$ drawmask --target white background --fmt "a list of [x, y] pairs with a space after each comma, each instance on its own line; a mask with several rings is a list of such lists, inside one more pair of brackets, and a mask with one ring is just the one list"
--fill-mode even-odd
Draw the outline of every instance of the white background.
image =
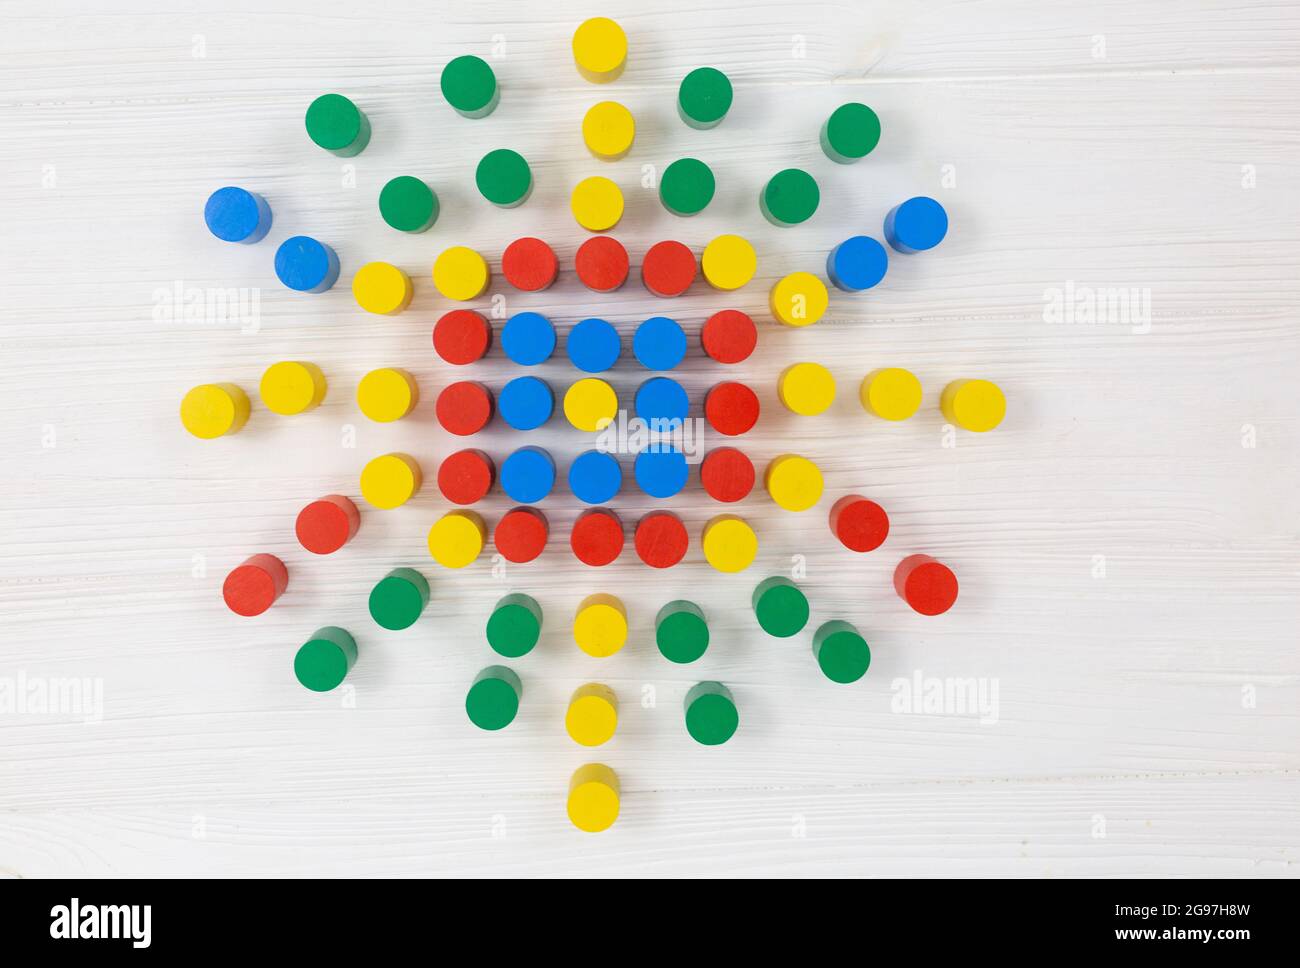
[[[1297, 305], [1300, 12], [1293, 5], [1221, 0], [936, 3], [582, 3], [128, 2], [80, 3], [4, 4], [0, 378], [0, 679], [101, 679], [103, 721], [9, 706], [0, 717], [0, 868], [4, 873], [433, 874], [1294, 875], [1300, 858], [1300, 658], [1297, 654]], [[495, 283], [511, 310], [540, 309], [560, 326], [601, 314], [623, 328], [667, 310], [694, 333], [708, 312], [735, 305], [760, 319], [760, 351], [731, 373], [692, 354], [682, 377], [695, 402], [724, 374], [753, 382], [765, 413], [743, 445], [758, 464], [793, 449], [822, 465], [828, 489], [816, 511], [789, 515], [757, 492], [742, 508], [761, 535], [761, 561], [741, 576], [713, 573], [694, 544], [685, 564], [653, 575], [630, 554], [607, 570], [578, 565], [565, 544], [578, 505], [566, 491], [546, 501], [553, 541], [543, 559], [494, 577], [488, 555], [461, 573], [438, 569], [425, 550], [426, 529], [446, 507], [431, 480], [438, 461], [458, 445], [435, 425], [432, 400], [454, 374], [432, 354], [430, 326], [445, 309], [427, 274], [442, 247], [468, 243], [497, 264], [505, 243], [527, 233], [550, 240], [567, 270], [583, 233], [567, 212], [570, 186], [597, 172], [617, 179], [629, 202], [617, 234], [637, 256], [653, 241], [743, 233], [760, 249], [759, 279], [731, 298], [700, 286], [671, 304], [630, 285], [611, 297], [586, 293], [568, 271], [554, 290], [526, 297]], [[834, 295], [828, 319], [804, 331], [777, 328], [763, 308], [771, 282], [794, 269], [818, 271], [830, 246], [851, 234], [878, 234], [887, 209], [916, 193], [942, 199], [953, 229], [937, 251], [893, 260], [885, 283], [863, 296]], [[781, 642], [761, 634], [746, 603], [763, 575], [788, 572], [801, 555], [815, 618], [854, 621], [874, 647], [869, 675], [848, 687], [821, 678], [804, 635]], [[359, 538], [333, 558], [309, 557], [292, 539], [296, 510], [331, 490], [352, 494], [364, 460], [396, 448], [417, 456], [430, 481], [406, 508], [364, 514]], [[493, 658], [481, 630], [492, 603], [509, 589], [533, 593], [547, 612], [543, 643], [514, 666], [525, 683], [521, 716], [504, 733], [480, 734], [464, 718], [464, 691]], [[236, 437], [205, 443], [184, 434], [175, 413], [185, 389], [206, 381], [236, 381], [254, 394], [254, 417]], [[1152, 325], [1045, 323], [1044, 302], [1065, 285], [1149, 289]], [[351, 628], [362, 650], [347, 693], [307, 694], [291, 675], [296, 645], [325, 623]], [[894, 712], [895, 680], [917, 675], [997, 683], [997, 719]], [[1004, 426], [946, 447], [937, 394], [950, 378], [996, 379], [1011, 401]], [[312, 146], [301, 124], [306, 104], [325, 90], [351, 95], [374, 124], [370, 148], [347, 163]], [[623, 778], [623, 816], [608, 833], [583, 836], [563, 815], [569, 773], [588, 758], [607, 762]], [[227, 183], [263, 192], [275, 211], [272, 235], [251, 248], [217, 243], [200, 219], [206, 194]], [[957, 608], [932, 620], [908, 612], [889, 586], [894, 563], [919, 550], [949, 561], [963, 581]], [[261, 287], [260, 326], [156, 318], [156, 290], [185, 287]], [[220, 603], [225, 571], [257, 550], [281, 554], [292, 572], [289, 592], [262, 618], [238, 619]], [[277, 419], [255, 401], [260, 371], [281, 358], [315, 360], [331, 380], [327, 403], [308, 416]], [[676, 220], [641, 185], [642, 171], [691, 153], [715, 167], [719, 193], [705, 215]], [[611, 87], [586, 84], [571, 66], [572, 28], [594, 12], [617, 17], [631, 38], [627, 73]], [[322, 297], [286, 292], [271, 272], [275, 246], [301, 232], [333, 243], [345, 267], [339, 286]], [[394, 565], [416, 565], [432, 579], [433, 603], [413, 630], [385, 633], [365, 613], [369, 587]], [[491, 58], [504, 92], [493, 116], [473, 123], [453, 114], [436, 90], [440, 66], [465, 51]], [[630, 646], [606, 661], [579, 653], [568, 632], [577, 600], [595, 590], [623, 595], [634, 627]], [[696, 666], [670, 666], [653, 647], [653, 613], [676, 596], [695, 599], [712, 620], [713, 646]], [[681, 697], [695, 680], [729, 683], [741, 708], [742, 730], [722, 748], [696, 747], [682, 728]], [[846, 99], [871, 103], [884, 122], [881, 146], [860, 165], [833, 166], [817, 146], [821, 120]], [[676, 119], [673, 95], [684, 72], [707, 62], [733, 77], [736, 106], [720, 128], [696, 133]], [[617, 738], [591, 755], [561, 728], [568, 693], [590, 679], [611, 684], [624, 704]], [[416, 373], [424, 399], [410, 419], [382, 427], [363, 420], [352, 399], [360, 375], [383, 364]], [[886, 364], [913, 368], [927, 388], [922, 413], [894, 427], [866, 415], [855, 398], [863, 374]], [[854, 557], [831, 540], [824, 517], [834, 498], [857, 490], [886, 506], [894, 527], [882, 550]], [[822, 184], [822, 209], [798, 229], [768, 227], [755, 204], [763, 180], [789, 165], [807, 167]], [[403, 172], [430, 180], [444, 208], [429, 234], [400, 237], [378, 218], [378, 188]], [[784, 414], [773, 395], [776, 373], [799, 358], [827, 362], [841, 385], [833, 411], [815, 419]], [[351, 271], [375, 258], [401, 264], [417, 280], [414, 305], [398, 318], [366, 316], [350, 298]], [[537, 189], [522, 209], [497, 211], [473, 191], [476, 159], [502, 145], [531, 159]], [[626, 102], [639, 122], [633, 153], [610, 165], [587, 156], [578, 131], [584, 109], [603, 97]], [[563, 466], [585, 443], [559, 420], [523, 440], [494, 428], [480, 444], [499, 458], [522, 442], [549, 444]], [[718, 509], [694, 483], [666, 505], [698, 529]], [[472, 373], [497, 388], [513, 372], [497, 350]], [[644, 374], [625, 358], [613, 380], [626, 399]], [[629, 487], [618, 503], [629, 522], [654, 504]], [[573, 373], [557, 359], [544, 370], [561, 390]], [[483, 509], [493, 523], [508, 504], [495, 494]]]

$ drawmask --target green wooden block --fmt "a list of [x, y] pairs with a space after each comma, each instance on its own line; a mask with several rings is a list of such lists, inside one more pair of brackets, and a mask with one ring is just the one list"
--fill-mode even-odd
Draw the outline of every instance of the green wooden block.
[[303, 686], [313, 691], [322, 692], [330, 691], [340, 685], [356, 661], [358, 652], [354, 638], [346, 630], [336, 627], [324, 627], [319, 629], [299, 648], [294, 661], [295, 676]]
[[502, 656], [516, 658], [529, 653], [537, 644], [542, 626], [542, 611], [538, 603], [530, 596], [520, 593], [511, 593], [499, 600], [488, 620], [486, 630], [488, 642], [491, 648]]
[[790, 637], [802, 630], [807, 623], [810, 611], [808, 599], [797, 585], [791, 580], [780, 576], [772, 576], [760, 583], [752, 594], [751, 603], [760, 627], [769, 634], [778, 637]]
[[448, 102], [461, 116], [472, 119], [479, 119], [490, 115], [499, 102], [499, 88], [492, 68], [481, 58], [471, 55], [463, 55], [452, 60], [443, 69], [440, 80], [441, 91]]
[[720, 124], [729, 110], [733, 99], [732, 85], [725, 74], [712, 67], [700, 67], [688, 73], [680, 84], [677, 104], [679, 116], [688, 125], [697, 129], [708, 129]]
[[481, 159], [476, 170], [476, 184], [479, 191], [487, 200], [500, 207], [507, 208], [515, 207], [526, 201], [532, 190], [532, 176], [527, 161], [518, 153], [509, 149], [502, 148], [491, 151]]
[[687, 731], [699, 744], [712, 746], [726, 743], [734, 734], [739, 724], [738, 711], [730, 692], [721, 682], [702, 682], [695, 685], [687, 694], [684, 704]]
[[870, 650], [867, 642], [849, 622], [836, 620], [828, 622], [819, 627], [814, 634], [812, 646], [813, 652], [822, 671], [831, 680], [838, 683], [851, 683], [862, 677], [870, 665]]
[[371, 129], [367, 116], [347, 97], [331, 92], [316, 98], [308, 108], [305, 120], [307, 131], [312, 141], [322, 148], [340, 157], [353, 157], [363, 151], [370, 139]]
[[493, 731], [509, 726], [517, 714], [522, 693], [521, 679], [511, 670], [503, 666], [492, 666], [482, 670], [475, 679], [466, 697], [466, 711], [470, 721], [481, 729]]
[[379, 207], [382, 218], [391, 228], [410, 233], [422, 233], [434, 224], [439, 214], [440, 208], [437, 196], [423, 180], [412, 176], [398, 176], [386, 183], [379, 196]]
[[760, 194], [760, 208], [765, 218], [774, 225], [786, 227], [804, 222], [813, 215], [819, 205], [819, 188], [814, 178], [806, 171], [791, 168], [779, 172], [770, 179]]
[[823, 150], [830, 159], [841, 164], [849, 164], [857, 161], [869, 154], [878, 144], [881, 133], [880, 119], [871, 108], [861, 103], [849, 102], [836, 109], [822, 127], [820, 139]]
[[370, 616], [382, 627], [391, 630], [407, 629], [417, 621], [430, 598], [430, 589], [427, 579], [414, 569], [402, 567], [392, 570], [373, 587], [369, 599]]
[[715, 192], [715, 177], [707, 164], [694, 158], [684, 158], [673, 162], [664, 170], [659, 187], [660, 200], [666, 209], [678, 216], [691, 216], [703, 210], [711, 201]]
[[655, 622], [657, 646], [666, 659], [675, 663], [684, 664], [696, 661], [704, 654], [708, 647], [710, 635], [706, 619], [701, 609], [693, 603], [685, 600], [675, 600], [663, 606], [658, 613]]

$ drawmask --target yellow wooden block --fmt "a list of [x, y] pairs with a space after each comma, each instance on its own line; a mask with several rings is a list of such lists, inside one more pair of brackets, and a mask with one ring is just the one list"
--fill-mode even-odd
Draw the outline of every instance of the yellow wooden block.
[[828, 307], [829, 295], [825, 284], [815, 275], [805, 272], [796, 272], [782, 278], [772, 287], [769, 304], [772, 314], [779, 321], [787, 325], [799, 327], [814, 324], [823, 317]]
[[868, 412], [887, 420], [898, 421], [909, 418], [915, 414], [920, 407], [922, 396], [922, 386], [918, 378], [906, 369], [894, 367], [874, 370], [864, 378], [860, 390], [861, 403]]
[[803, 362], [788, 366], [778, 377], [778, 397], [786, 408], [796, 414], [808, 416], [820, 414], [826, 411], [834, 401], [836, 390], [834, 378], [827, 368], [817, 363]]
[[631, 148], [635, 135], [635, 121], [633, 115], [624, 105], [611, 101], [603, 101], [592, 106], [585, 114], [582, 125], [583, 139], [588, 149], [599, 159], [613, 161], [624, 157]]
[[490, 272], [485, 259], [475, 251], [465, 246], [456, 246], [444, 250], [437, 258], [432, 268], [432, 275], [435, 287], [445, 298], [462, 301], [473, 300], [483, 293], [490, 281]]
[[573, 628], [575, 643], [587, 654], [598, 657], [606, 657], [619, 651], [627, 641], [628, 627], [625, 610], [621, 600], [611, 595], [600, 593], [588, 596], [581, 602], [575, 616]]
[[609, 740], [616, 732], [618, 717], [618, 704], [616, 695], [609, 687], [598, 683], [589, 683], [576, 689], [570, 700], [565, 717], [565, 727], [570, 737], [581, 745], [590, 747], [601, 745]]
[[621, 27], [614, 21], [602, 16], [585, 20], [573, 34], [572, 47], [575, 63], [580, 74], [592, 83], [605, 83], [615, 80], [623, 71], [626, 61], [628, 46], [626, 35]]
[[321, 370], [314, 363], [295, 361], [280, 361], [268, 367], [260, 380], [259, 393], [263, 403], [270, 411], [283, 415], [296, 415], [316, 408], [324, 399], [328, 385]]
[[180, 417], [183, 425], [188, 432], [201, 439], [212, 439], [237, 432], [247, 422], [250, 412], [250, 402], [245, 392], [239, 386], [229, 383], [199, 385], [188, 391], [183, 398], [180, 407]]
[[431, 556], [444, 567], [456, 569], [465, 567], [477, 559], [487, 540], [486, 524], [480, 515], [471, 510], [457, 510], [446, 513], [431, 526], [428, 536], [428, 545]]
[[986, 432], [998, 426], [1005, 417], [1006, 403], [1004, 394], [996, 384], [983, 379], [963, 379], [949, 383], [944, 389], [941, 396], [941, 410], [948, 421], [971, 432]]
[[390, 453], [373, 459], [364, 466], [360, 479], [360, 489], [365, 500], [373, 506], [380, 509], [398, 508], [416, 494], [422, 483], [422, 471], [415, 459], [406, 454]]
[[361, 308], [375, 314], [396, 314], [409, 307], [413, 294], [413, 286], [410, 277], [400, 268], [385, 262], [372, 262], [364, 265], [353, 275], [352, 290], [354, 297]]
[[609, 179], [601, 176], [593, 176], [584, 179], [575, 186], [571, 195], [571, 209], [576, 220], [583, 227], [591, 231], [600, 232], [613, 228], [621, 219], [624, 209], [623, 195], [617, 185]]
[[359, 408], [368, 419], [377, 422], [391, 422], [406, 416], [418, 403], [419, 395], [417, 382], [408, 371], [398, 368], [381, 368], [368, 372], [358, 384], [356, 397]]
[[608, 829], [618, 818], [620, 807], [620, 787], [618, 778], [614, 771], [604, 764], [585, 764], [575, 771], [571, 779], [566, 811], [573, 825], [584, 832], [598, 832]]
[[601, 379], [592, 377], [579, 380], [566, 391], [563, 403], [565, 416], [576, 429], [586, 432], [594, 432], [602, 429], [617, 417], [618, 402], [616, 393], [608, 383]]
[[775, 503], [787, 511], [802, 511], [813, 507], [822, 495], [824, 484], [821, 472], [813, 462], [801, 456], [788, 454], [776, 458], [768, 464], [764, 477], [765, 487]]
[[743, 287], [753, 279], [757, 268], [757, 257], [754, 247], [745, 239], [737, 235], [727, 234], [717, 237], [707, 244], [702, 255], [702, 271], [706, 279], [714, 288], [725, 291], [732, 291]]
[[755, 560], [758, 550], [758, 542], [756, 534], [746, 521], [736, 515], [719, 515], [707, 522], [702, 533], [702, 547], [705, 558], [712, 567], [721, 572], [728, 573], [743, 571]]

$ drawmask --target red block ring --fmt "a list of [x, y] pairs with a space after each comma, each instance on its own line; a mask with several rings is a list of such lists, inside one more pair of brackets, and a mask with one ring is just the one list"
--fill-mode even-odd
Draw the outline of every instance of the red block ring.
[[540, 239], [525, 236], [507, 245], [502, 257], [502, 273], [512, 286], [523, 291], [540, 291], [548, 288], [554, 283], [558, 272], [558, 259], [549, 245]]
[[613, 512], [603, 509], [591, 509], [582, 513], [574, 524], [570, 539], [571, 548], [575, 556], [584, 563], [593, 566], [604, 566], [616, 560], [621, 553], [625, 542], [624, 530], [621, 521]]
[[548, 540], [549, 530], [547, 519], [543, 513], [531, 507], [517, 507], [504, 515], [494, 531], [494, 542], [498, 552], [510, 562], [521, 563], [532, 561], [542, 553]]
[[635, 530], [634, 543], [637, 555], [646, 564], [655, 568], [669, 568], [682, 560], [688, 548], [689, 539], [686, 527], [676, 515], [666, 511], [656, 511], [643, 516], [638, 523]]
[[885, 540], [889, 531], [889, 519], [883, 507], [859, 495], [848, 495], [838, 500], [830, 510], [829, 520], [831, 530], [845, 547], [856, 552], [869, 552], [879, 547]]

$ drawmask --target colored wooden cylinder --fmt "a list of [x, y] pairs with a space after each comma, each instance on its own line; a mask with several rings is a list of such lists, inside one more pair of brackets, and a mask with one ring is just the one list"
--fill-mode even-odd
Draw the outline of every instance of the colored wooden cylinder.
[[385, 630], [405, 630], [416, 623], [430, 599], [430, 588], [427, 579], [416, 570], [404, 566], [392, 570], [372, 588], [368, 602], [369, 611], [374, 621]]
[[863, 553], [875, 550], [886, 540], [889, 530], [889, 519], [883, 507], [859, 495], [847, 495], [834, 502], [829, 515], [830, 530], [845, 547], [852, 551]]
[[612, 180], [599, 176], [593, 176], [582, 180], [573, 189], [570, 199], [571, 210], [578, 224], [589, 231], [602, 232], [613, 228], [620, 220], [624, 211], [624, 199], [621, 191]]
[[377, 509], [392, 509], [400, 506], [412, 498], [420, 489], [423, 479], [421, 468], [412, 456], [400, 453], [390, 453], [373, 459], [366, 464], [360, 476], [360, 488], [364, 499]]
[[662, 655], [671, 662], [682, 664], [694, 662], [704, 654], [708, 647], [710, 635], [705, 615], [698, 605], [684, 600], [675, 600], [662, 607], [655, 618], [656, 644]]
[[961, 379], [949, 383], [942, 392], [940, 405], [943, 414], [948, 421], [971, 432], [987, 432], [997, 427], [1006, 415], [1006, 400], [1002, 391], [995, 383], [980, 379]]
[[724, 364], [735, 364], [743, 361], [751, 355], [757, 345], [757, 329], [751, 317], [738, 310], [722, 310], [708, 317], [701, 330], [701, 346], [705, 353], [716, 362]]
[[588, 318], [582, 320], [571, 329], [566, 338], [566, 352], [574, 367], [588, 373], [598, 373], [612, 368], [621, 354], [621, 340], [616, 328], [605, 320], [597, 318]]
[[502, 666], [490, 666], [480, 671], [474, 680], [466, 696], [465, 707], [469, 721], [479, 728], [488, 731], [495, 731], [506, 727], [516, 718], [522, 696], [522, 683], [518, 676], [509, 668]]
[[526, 446], [518, 449], [509, 454], [502, 463], [500, 475], [502, 488], [511, 499], [522, 504], [533, 504], [541, 502], [549, 495], [554, 486], [556, 475], [555, 463], [549, 453], [540, 447]]
[[629, 275], [630, 263], [626, 248], [614, 238], [599, 236], [587, 240], [580, 245], [575, 256], [575, 271], [583, 285], [595, 292], [614, 292], [623, 285]]
[[247, 422], [251, 409], [249, 398], [241, 388], [232, 383], [203, 384], [193, 388], [186, 393], [181, 402], [179, 412], [182, 424], [189, 433], [200, 439], [213, 439], [238, 432]]
[[780, 322], [788, 326], [801, 327], [817, 323], [825, 314], [829, 305], [829, 294], [824, 283], [814, 275], [804, 272], [797, 272], [785, 276], [774, 285], [770, 293], [769, 306], [773, 316]]
[[274, 268], [278, 279], [289, 289], [300, 292], [313, 293], [322, 293], [333, 287], [340, 273], [340, 265], [337, 254], [329, 245], [307, 236], [295, 236], [285, 240], [278, 248], [274, 260]]
[[437, 474], [437, 485], [444, 498], [454, 504], [465, 506], [476, 504], [489, 493], [496, 479], [496, 469], [492, 458], [480, 449], [464, 449], [447, 456], [439, 466]]
[[877, 146], [881, 133], [881, 126], [878, 116], [869, 106], [855, 102], [849, 102], [838, 107], [829, 117], [822, 127], [820, 137], [821, 145], [828, 158], [840, 164], [851, 164], [866, 156]]
[[591, 377], [576, 381], [566, 392], [563, 403], [565, 417], [574, 428], [586, 432], [595, 432], [604, 428], [616, 418], [618, 407], [617, 395], [611, 386], [601, 379]]
[[582, 124], [582, 135], [586, 147], [597, 159], [611, 161], [620, 159], [628, 153], [634, 141], [636, 127], [634, 117], [625, 106], [613, 101], [603, 101], [592, 106], [585, 114]]
[[625, 532], [620, 518], [612, 511], [602, 508], [586, 510], [579, 515], [573, 526], [570, 537], [570, 547], [575, 557], [584, 564], [595, 567], [602, 567], [615, 561], [622, 552], [625, 542]]
[[476, 311], [467, 309], [454, 309], [442, 315], [433, 328], [432, 339], [435, 351], [442, 360], [453, 365], [467, 365], [483, 358], [492, 345], [492, 329], [486, 318]]
[[667, 377], [650, 377], [639, 386], [634, 397], [634, 409], [636, 416], [647, 423], [654, 431], [668, 431], [680, 426], [689, 414], [689, 398], [684, 388], [677, 381]]
[[413, 234], [424, 233], [435, 223], [440, 212], [438, 196], [427, 183], [417, 177], [404, 175], [389, 180], [381, 190], [378, 201], [381, 216], [385, 223], [396, 230]]
[[788, 511], [804, 511], [814, 506], [820, 499], [824, 486], [823, 477], [818, 467], [811, 461], [799, 455], [788, 454], [772, 459], [765, 472], [764, 484], [769, 495], [778, 506]]
[[204, 211], [205, 224], [213, 236], [223, 241], [245, 244], [253, 244], [264, 238], [271, 228], [273, 219], [271, 209], [262, 195], [235, 186], [227, 186], [214, 191], [206, 201]]
[[715, 127], [724, 119], [732, 104], [733, 92], [731, 83], [726, 74], [712, 67], [701, 67], [693, 70], [684, 77], [679, 87], [677, 102], [678, 116], [690, 127], [702, 130]]
[[706, 420], [713, 429], [722, 435], [737, 436], [746, 433], [756, 425], [760, 414], [759, 398], [750, 387], [736, 381], [725, 381], [714, 386], [706, 394], [704, 408]]
[[766, 633], [775, 637], [788, 638], [800, 632], [806, 626], [810, 612], [810, 606], [807, 598], [795, 582], [782, 576], [772, 576], [759, 583], [752, 594], [751, 603], [758, 624]]
[[642, 264], [642, 280], [646, 289], [657, 296], [666, 297], [679, 296], [687, 290], [695, 279], [698, 267], [696, 257], [690, 248], [680, 242], [670, 240], [656, 243], [647, 251]]
[[861, 385], [859, 394], [862, 405], [868, 412], [883, 419], [897, 421], [909, 418], [916, 413], [922, 403], [922, 386], [918, 378], [906, 369], [891, 367], [874, 370], [865, 377]]
[[713, 500], [725, 503], [732, 503], [742, 500], [750, 494], [756, 479], [756, 474], [752, 461], [740, 450], [730, 447], [714, 448], [706, 454], [700, 464], [700, 479], [703, 489]]
[[638, 453], [634, 461], [634, 476], [641, 490], [648, 496], [661, 499], [671, 497], [681, 492], [688, 479], [688, 465], [684, 455], [678, 448], [660, 444], [646, 449]]
[[440, 77], [441, 92], [448, 103], [457, 113], [468, 119], [481, 119], [491, 114], [499, 102], [499, 87], [493, 70], [483, 59], [473, 55], [463, 55], [453, 59], [444, 67]]
[[550, 419], [554, 408], [554, 396], [548, 383], [538, 377], [526, 376], [510, 380], [501, 390], [497, 400], [497, 408], [503, 421], [514, 430], [527, 431], [541, 427]]
[[478, 558], [487, 540], [487, 528], [482, 516], [470, 510], [457, 510], [446, 513], [431, 526], [428, 536], [428, 547], [432, 558], [444, 567], [455, 569], [466, 567]]
[[873, 287], [884, 279], [888, 266], [888, 258], [886, 248], [876, 240], [867, 236], [855, 236], [840, 243], [829, 253], [826, 266], [828, 278], [837, 289], [850, 293], [860, 292]]
[[707, 164], [695, 158], [681, 158], [669, 164], [660, 178], [659, 189], [660, 200], [666, 210], [677, 216], [688, 217], [703, 211], [713, 199], [716, 189], [716, 181], [713, 172]]
[[897, 593], [913, 610], [923, 615], [932, 616], [944, 613], [952, 607], [958, 597], [958, 581], [952, 570], [946, 565], [927, 555], [917, 554], [903, 559], [896, 568], [894, 576], [894, 586]]
[[327, 390], [327, 382], [320, 368], [314, 363], [298, 361], [283, 361], [273, 364], [264, 372], [259, 385], [259, 395], [268, 410], [281, 415], [296, 415], [315, 409], [324, 400]]
[[574, 641], [582, 651], [595, 657], [606, 657], [617, 653], [625, 645], [628, 634], [626, 611], [621, 601], [614, 596], [603, 593], [595, 593], [584, 598], [577, 609], [573, 625]]
[[371, 125], [366, 115], [348, 98], [336, 93], [320, 95], [309, 105], [305, 118], [305, 125], [310, 139], [318, 146], [339, 157], [354, 157], [364, 150], [371, 138]]
[[834, 402], [836, 391], [835, 379], [827, 368], [817, 363], [803, 362], [788, 366], [778, 377], [777, 388], [778, 397], [786, 409], [797, 415], [812, 416], [824, 413]]
[[934, 248], [945, 238], [948, 228], [948, 216], [942, 205], [933, 198], [921, 196], [909, 199], [890, 210], [884, 221], [884, 234], [889, 245], [899, 253], [912, 254]]
[[468, 301], [479, 297], [486, 289], [490, 281], [490, 272], [485, 259], [478, 253], [468, 247], [455, 246], [445, 250], [438, 255], [432, 267], [432, 276], [436, 290], [445, 298], [460, 301]]
[[545, 515], [537, 509], [528, 507], [517, 507], [507, 512], [498, 523], [493, 533], [494, 544], [499, 554], [508, 561], [515, 563], [526, 563], [539, 557], [544, 550], [549, 536], [549, 524]]
[[597, 683], [588, 683], [577, 688], [571, 696], [565, 715], [565, 728], [570, 738], [580, 745], [590, 747], [602, 745], [612, 738], [617, 728], [618, 716], [618, 702], [614, 691], [607, 686]]
[[625, 66], [628, 50], [627, 37], [620, 25], [607, 17], [595, 17], [584, 21], [576, 30], [572, 39], [572, 48], [575, 64], [580, 74], [591, 83], [608, 83], [620, 76]]
[[504, 596], [497, 602], [487, 622], [486, 635], [489, 646], [498, 654], [508, 658], [518, 658], [531, 652], [539, 640], [543, 621], [542, 609], [535, 599], [523, 593], [512, 593]]
[[687, 529], [678, 516], [668, 511], [655, 511], [645, 515], [637, 523], [634, 535], [634, 546], [639, 559], [648, 566], [661, 569], [672, 567], [683, 559], [688, 548], [689, 540]]
[[508, 319], [502, 330], [501, 339], [502, 348], [508, 358], [514, 363], [521, 366], [531, 366], [541, 364], [550, 358], [556, 347], [556, 331], [550, 320], [541, 314], [529, 311], [515, 314]]
[[730, 692], [721, 682], [700, 682], [688, 691], [684, 701], [685, 722], [688, 734], [701, 745], [712, 746], [721, 745], [733, 737], [739, 725], [738, 709]]
[[251, 617], [264, 613], [287, 590], [288, 572], [283, 562], [276, 556], [260, 552], [251, 556], [230, 572], [224, 580], [222, 591], [223, 598], [228, 608], [237, 615]]
[[845, 684], [859, 680], [866, 672], [870, 663], [870, 649], [864, 637], [848, 622], [836, 620], [823, 623], [813, 635], [812, 651], [824, 675], [833, 682]]
[[371, 262], [360, 267], [353, 277], [352, 286], [353, 295], [359, 307], [370, 313], [384, 315], [396, 315], [408, 307], [413, 297], [413, 285], [409, 276], [399, 268], [386, 262]]
[[294, 673], [301, 685], [314, 692], [326, 692], [338, 687], [355, 664], [358, 656], [357, 645], [352, 635], [342, 628], [327, 626], [319, 629], [304, 643], [299, 648], [294, 659]]
[[715, 570], [725, 573], [742, 572], [752, 564], [758, 554], [758, 538], [746, 521], [736, 515], [719, 515], [707, 522], [702, 533], [701, 545], [706, 560]]
[[435, 404], [436, 417], [440, 426], [449, 433], [459, 436], [470, 436], [482, 430], [490, 420], [494, 411], [494, 402], [488, 387], [473, 381], [461, 381], [449, 385], [440, 392]]
[[502, 208], [514, 208], [524, 203], [530, 195], [533, 187], [533, 180], [530, 167], [522, 155], [510, 149], [500, 148], [487, 153], [479, 162], [475, 174], [476, 185], [481, 195], [491, 203]]
[[765, 218], [772, 224], [779, 227], [786, 227], [802, 223], [811, 217], [818, 208], [820, 197], [819, 188], [813, 176], [803, 170], [790, 168], [777, 173], [766, 184], [760, 194], [760, 209]]
[[594, 833], [606, 830], [616, 822], [620, 811], [620, 785], [616, 773], [606, 765], [593, 763], [585, 765], [576, 770], [571, 778], [566, 805], [566, 812], [571, 822], [576, 828], [585, 832]]
[[548, 289], [556, 280], [558, 273], [558, 259], [553, 249], [544, 241], [531, 237], [524, 237], [511, 242], [502, 254], [502, 274], [511, 285], [522, 291], [534, 292]]
[[305, 550], [318, 555], [327, 555], [339, 550], [357, 534], [360, 524], [359, 510], [353, 501], [342, 495], [332, 494], [311, 502], [300, 511], [295, 522], [295, 533], [298, 541]]
[[741, 288], [753, 280], [757, 267], [757, 256], [753, 245], [741, 236], [726, 233], [715, 238], [706, 245], [701, 258], [701, 270], [707, 282], [716, 289], [723, 291], [733, 291]]
[[587, 450], [576, 457], [569, 467], [568, 484], [573, 495], [586, 504], [601, 505], [610, 502], [620, 492], [623, 477], [620, 463], [614, 455], [594, 450]]
[[687, 349], [687, 338], [681, 326], [673, 319], [661, 315], [644, 320], [638, 327], [633, 337], [633, 353], [638, 362], [648, 370], [672, 370], [684, 359]]
[[413, 375], [402, 368], [380, 368], [366, 373], [358, 384], [356, 395], [358, 407], [367, 418], [376, 422], [392, 422], [407, 416], [419, 402], [419, 387]]

